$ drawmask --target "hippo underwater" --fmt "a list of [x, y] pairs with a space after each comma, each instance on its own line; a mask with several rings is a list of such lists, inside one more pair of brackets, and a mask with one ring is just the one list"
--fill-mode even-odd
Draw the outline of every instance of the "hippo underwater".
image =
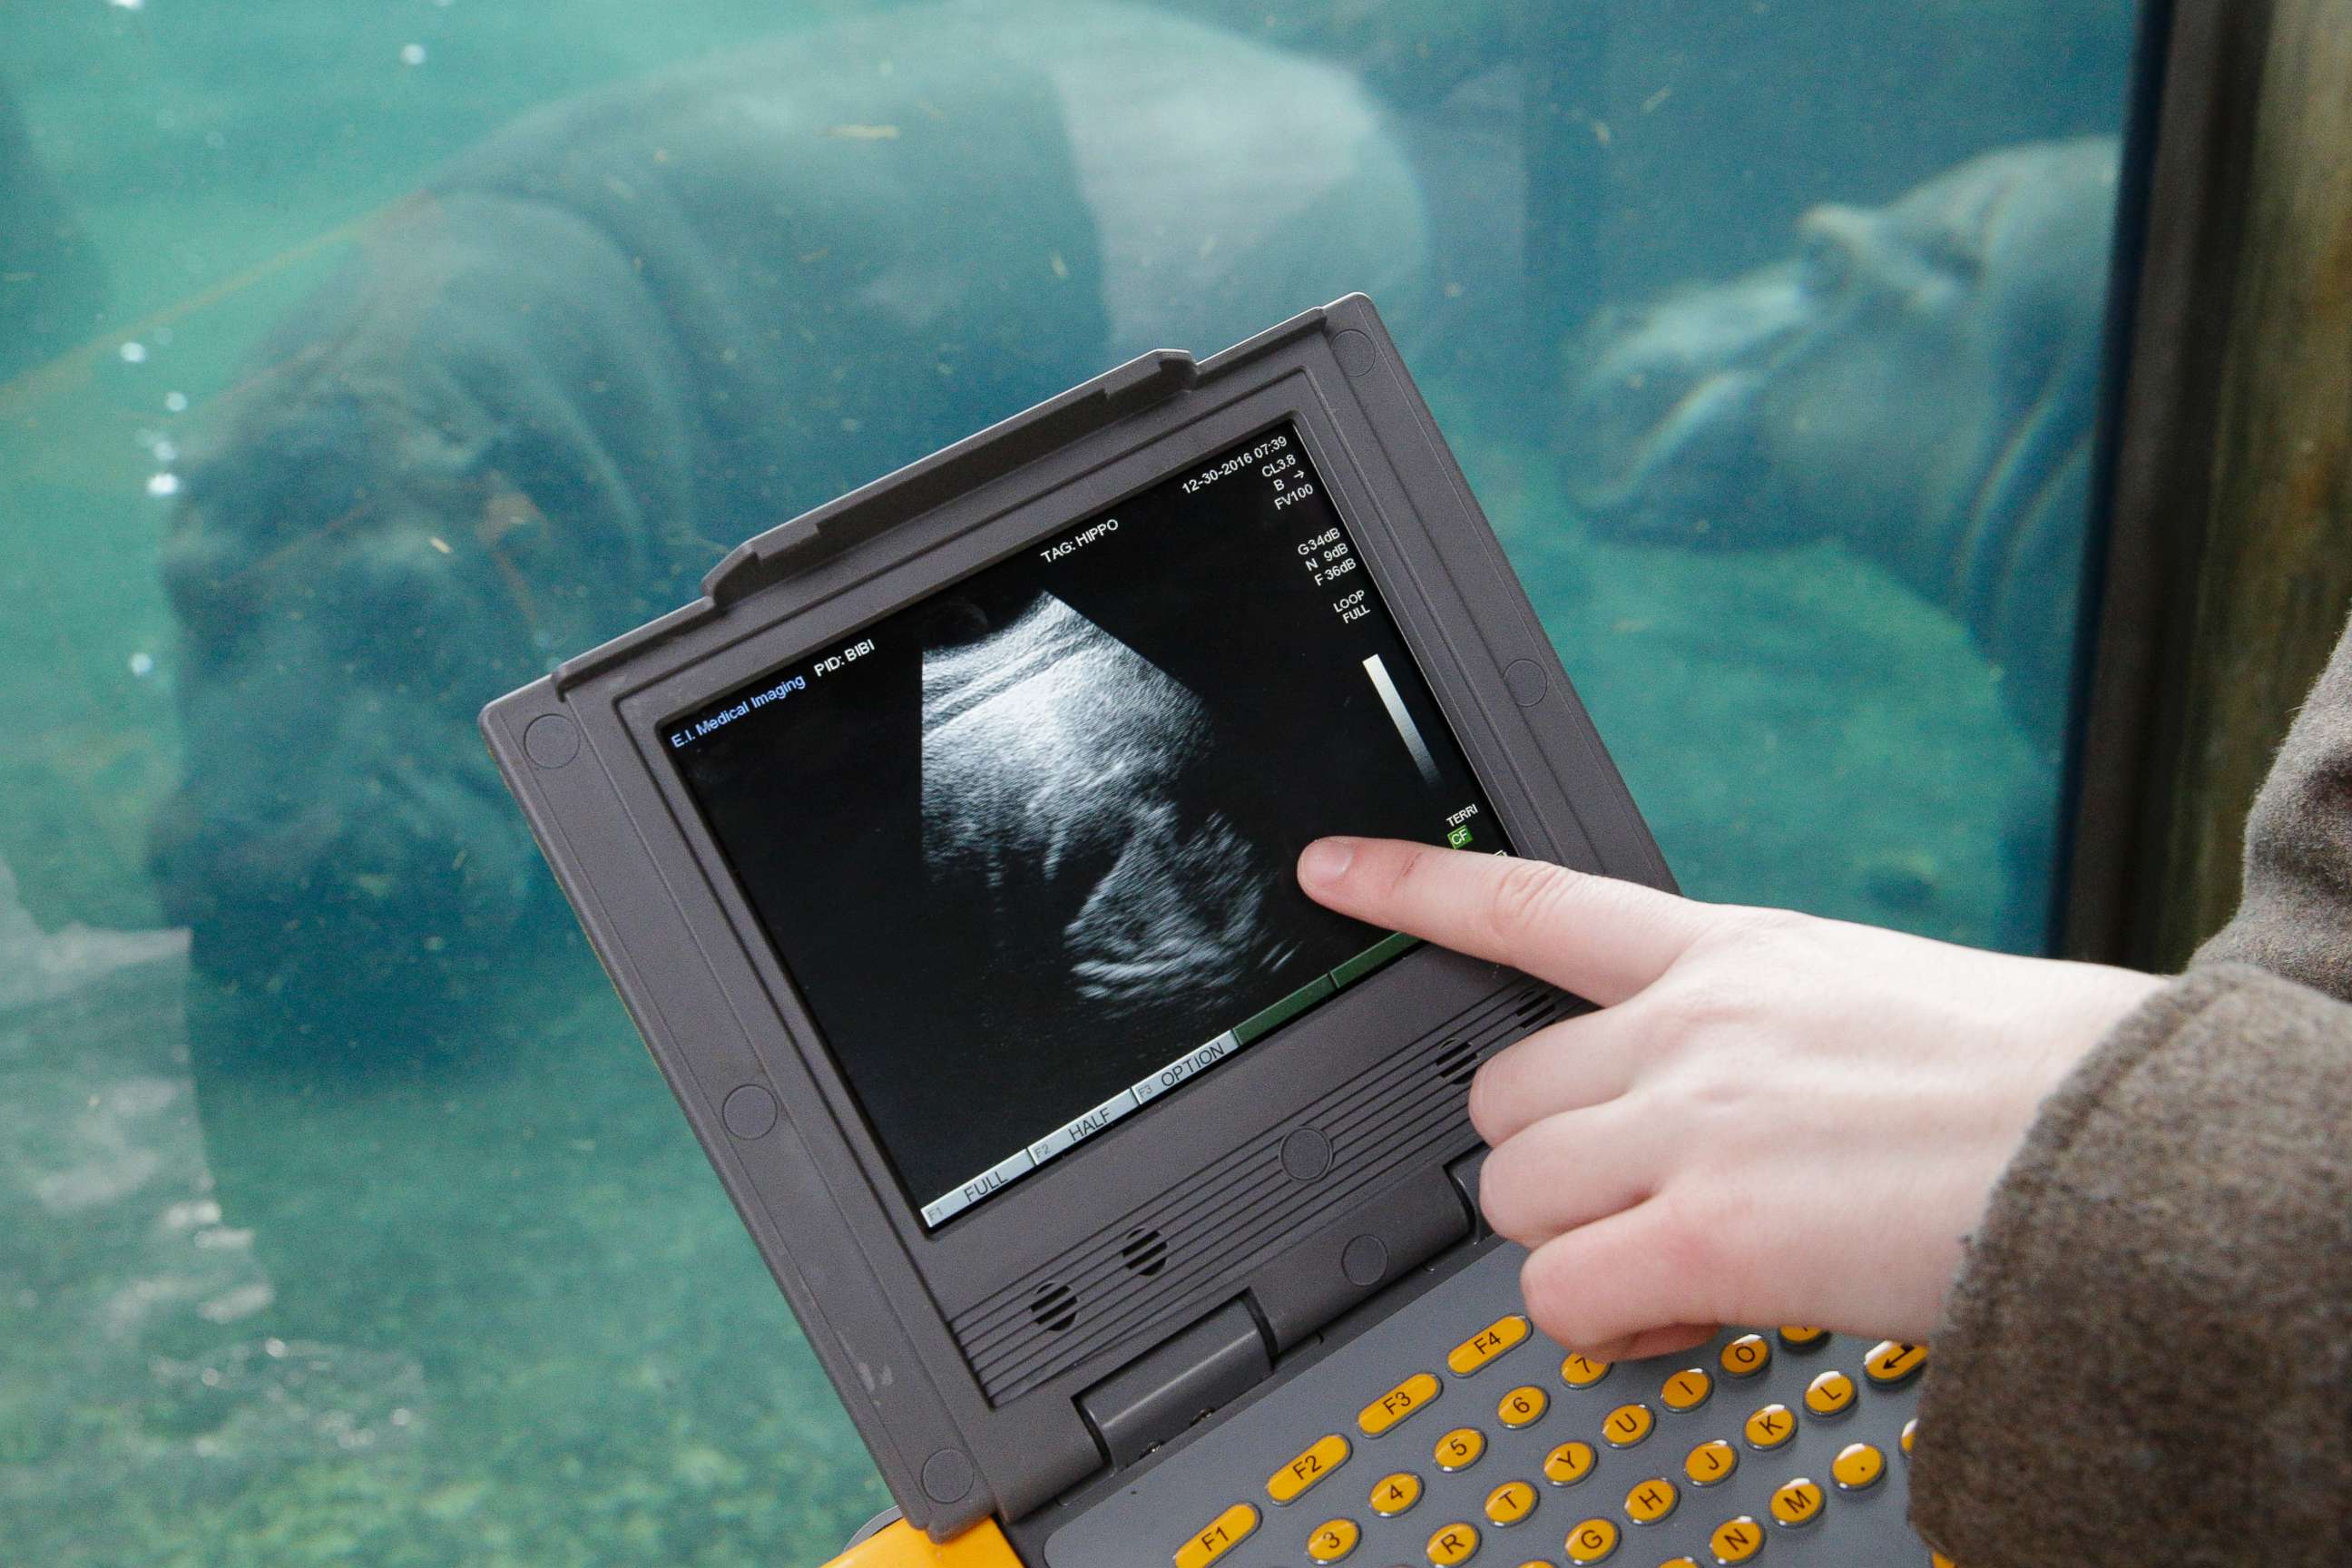
[[471, 731], [478, 707], [563, 657], [683, 601], [730, 544], [1139, 352], [1223, 345], [1282, 316], [1360, 287], [1409, 320], [1424, 275], [1428, 229], [1419, 192], [1379, 114], [1345, 74], [1192, 23], [1114, 4], [926, 6], [824, 29], [541, 109], [456, 159], [374, 227], [351, 264], [280, 322], [184, 466], [163, 571], [180, 631], [184, 778], [152, 826], [152, 862], [172, 920], [193, 926], [196, 964], [245, 990], [446, 995], [505, 969], [553, 900], [527, 837]]
[[2004, 702], [2035, 746], [2055, 752], [2063, 726], [2074, 645], [2069, 635], [2090, 486], [2118, 153], [2114, 139], [2093, 138], [1997, 150], [1942, 174], [1881, 209], [1822, 205], [1801, 219], [1800, 257], [1722, 285], [1697, 288], [1598, 322], [1566, 403], [1561, 441], [1569, 494], [1603, 537], [1725, 549], [1840, 539], [1958, 617], [2000, 675]]

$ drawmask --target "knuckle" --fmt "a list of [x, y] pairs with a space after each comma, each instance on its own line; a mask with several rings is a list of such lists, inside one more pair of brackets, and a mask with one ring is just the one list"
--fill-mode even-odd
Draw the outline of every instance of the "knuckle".
[[1748, 972], [1781, 970], [1811, 952], [1820, 921], [1790, 910], [1770, 908], [1747, 908], [1717, 924], [1695, 947], [1728, 967]]
[[1468, 1092], [1468, 1113], [1474, 1128], [1490, 1143], [1496, 1143], [1524, 1119], [1529, 1095], [1538, 1091], [1543, 1076], [1542, 1056], [1547, 1042], [1554, 1037], [1549, 1027], [1523, 1037], [1488, 1058], [1475, 1073]]
[[1523, 1171], [1521, 1156], [1526, 1152], [1522, 1140], [1514, 1140], [1494, 1148], [1484, 1163], [1479, 1174], [1479, 1203], [1489, 1227], [1504, 1237], [1527, 1246], [1533, 1235], [1530, 1184]]
[[1419, 883], [1426, 879], [1430, 854], [1423, 846], [1405, 845], [1396, 853], [1388, 866], [1382, 894], [1390, 904], [1399, 904], [1411, 898]]
[[1657, 994], [1653, 1023], [1662, 1037], [1661, 1044], [1670, 1047], [1696, 1037], [1703, 1039], [1739, 1028], [1753, 1016], [1752, 989], [1734, 978], [1708, 969], [1678, 976]]
[[1543, 928], [1564, 894], [1573, 873], [1544, 861], [1515, 858], [1507, 865], [1494, 885], [1489, 897], [1486, 919], [1493, 935], [1507, 942], [1522, 939]]
[[1747, 1233], [1748, 1209], [1736, 1186], [1719, 1183], [1698, 1185], [1685, 1183], [1671, 1184], [1653, 1200], [1658, 1206], [1654, 1242], [1665, 1267], [1687, 1284], [1693, 1303], [1704, 1315], [1725, 1321], [1725, 1307], [1740, 1300], [1746, 1291], [1746, 1268], [1736, 1239]]
[[1467, 1113], [1472, 1125], [1480, 1137], [1491, 1144], [1496, 1142], [1496, 1133], [1502, 1123], [1501, 1114], [1512, 1099], [1508, 1087], [1503, 1080], [1505, 1056], [1497, 1056], [1481, 1066], [1473, 1078], [1467, 1095]]
[[1521, 1294], [1535, 1325], [1556, 1343], [1571, 1348], [1593, 1342], [1585, 1316], [1577, 1310], [1578, 1298], [1569, 1280], [1563, 1278], [1562, 1252], [1555, 1247], [1532, 1251], [1521, 1265]]

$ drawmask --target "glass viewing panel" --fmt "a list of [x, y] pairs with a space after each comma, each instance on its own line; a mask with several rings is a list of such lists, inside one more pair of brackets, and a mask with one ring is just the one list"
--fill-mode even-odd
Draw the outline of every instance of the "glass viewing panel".
[[1297, 433], [1286, 424], [1248, 439], [942, 591], [663, 724], [659, 733], [926, 1226], [937, 1226], [1367, 977], [1412, 942], [1330, 913], [1300, 893], [1290, 868], [1308, 840], [1339, 830], [1507, 852], [1507, 844]]
[[[920, 6], [832, 0], [425, 0], [375, 6], [91, 0], [0, 7], [0, 1535], [13, 1562], [70, 1564], [815, 1564], [886, 1500], [845, 1416], [541, 866], [472, 728], [480, 703], [694, 594], [700, 574], [741, 539], [1143, 351], [1211, 351], [1353, 288], [1376, 298], [1675, 872], [1689, 889], [2029, 950], [2044, 945], [2081, 565], [2098, 543], [2086, 483], [2133, 8], [2118, 0], [1291, 4], [1235, 0]], [[1111, 1088], [975, 1151], [918, 1204], [1105, 1100]], [[1160, 1062], [1231, 1025], [1184, 1025]], [[1411, 711], [1410, 665], [1383, 660]]]

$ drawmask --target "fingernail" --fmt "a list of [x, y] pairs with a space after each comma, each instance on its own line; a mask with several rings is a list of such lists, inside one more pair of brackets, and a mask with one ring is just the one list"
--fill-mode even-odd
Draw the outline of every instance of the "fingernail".
[[1302, 853], [1298, 864], [1298, 878], [1303, 887], [1331, 886], [1343, 876], [1355, 858], [1356, 845], [1353, 839], [1342, 837], [1328, 837], [1310, 843]]

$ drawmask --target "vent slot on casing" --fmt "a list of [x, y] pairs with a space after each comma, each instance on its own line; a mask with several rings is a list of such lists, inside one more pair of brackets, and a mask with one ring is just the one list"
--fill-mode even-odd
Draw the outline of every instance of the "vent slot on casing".
[[[1234, 1290], [1233, 1260], [1258, 1255], [1360, 1202], [1399, 1167], [1469, 1137], [1465, 1089], [1479, 1062], [1578, 1004], [1550, 987], [1522, 984], [1491, 994], [1377, 1063], [1301, 1116], [1221, 1158], [1185, 1183], [1076, 1244], [950, 1321], [950, 1330], [992, 1405], [1008, 1404], [1104, 1352], [1148, 1341], [1154, 1329], [1195, 1319]], [[1280, 1144], [1302, 1125], [1323, 1134], [1335, 1154], [1328, 1170], [1308, 1188], [1282, 1175]]]

